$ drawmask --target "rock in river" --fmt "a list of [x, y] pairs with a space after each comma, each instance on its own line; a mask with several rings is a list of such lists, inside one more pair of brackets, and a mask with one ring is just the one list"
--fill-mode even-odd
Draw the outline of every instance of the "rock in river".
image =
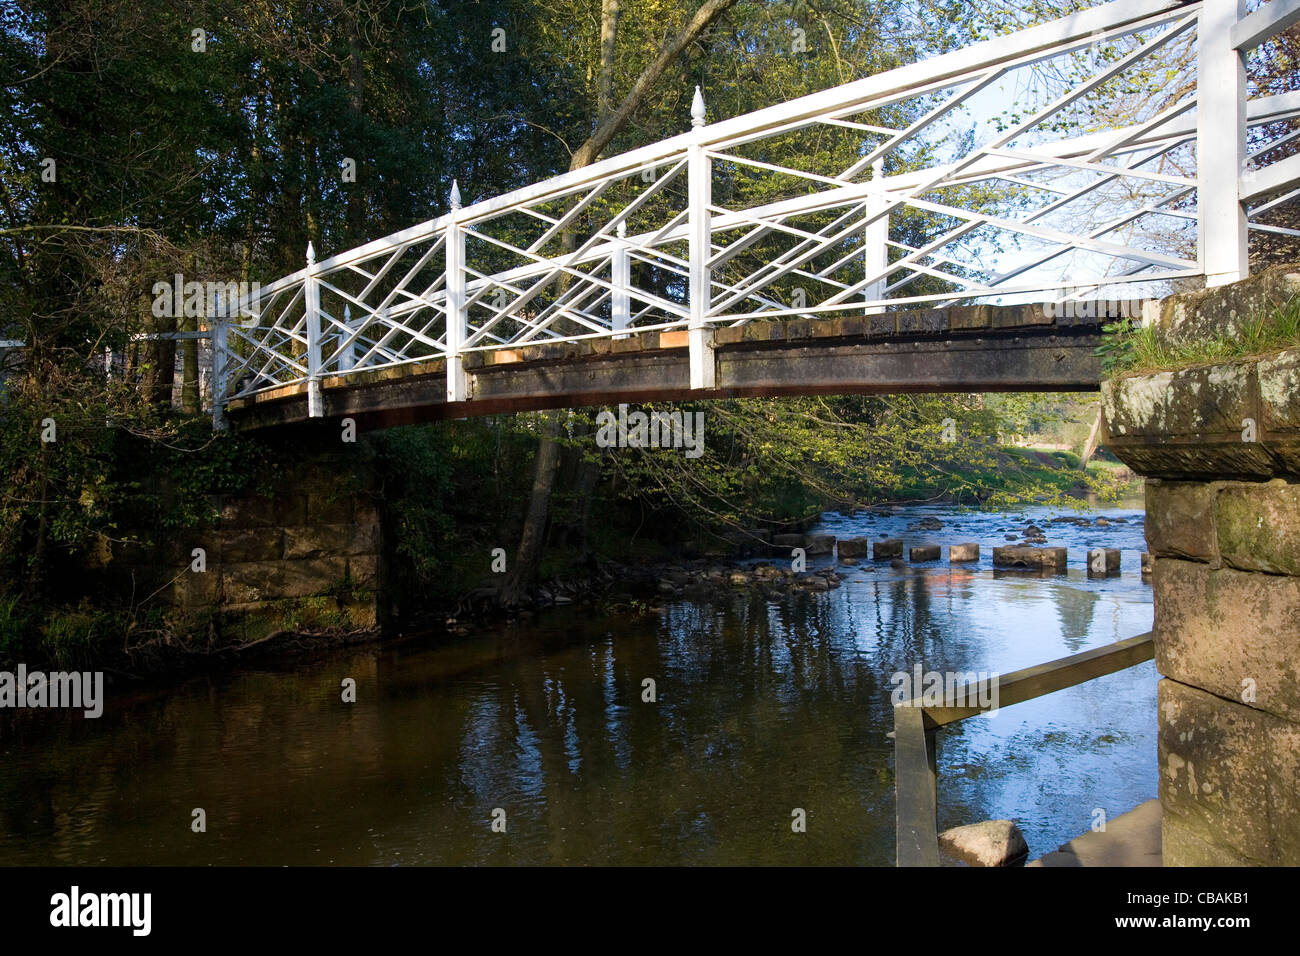
[[1028, 847], [1022, 833], [1013, 820], [990, 820], [979, 823], [956, 827], [945, 831], [939, 835], [940, 848], [973, 866], [1008, 866], [1024, 858], [1028, 853]]

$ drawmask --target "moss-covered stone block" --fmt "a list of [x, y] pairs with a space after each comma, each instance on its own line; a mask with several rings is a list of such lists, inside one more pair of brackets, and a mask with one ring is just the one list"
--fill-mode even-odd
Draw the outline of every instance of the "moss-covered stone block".
[[285, 529], [284, 534], [283, 554], [277, 556], [288, 560], [319, 557], [325, 555], [350, 553], [353, 537], [354, 526], [350, 524], [318, 524]]
[[1300, 578], [1242, 571], [1167, 558], [1156, 558], [1152, 575], [1155, 655], [1158, 670], [1165, 676], [1255, 709], [1300, 722], [1300, 660]]
[[1166, 833], [1173, 835], [1163, 848], [1165, 865], [1224, 865], [1243, 860], [1255, 865], [1276, 864], [1293, 857], [1299, 847], [1286, 842], [1292, 829], [1285, 821], [1275, 819], [1276, 811], [1294, 800], [1285, 791], [1289, 782], [1274, 767], [1278, 755], [1290, 751], [1290, 724], [1173, 680], [1162, 680], [1158, 691], [1160, 726], [1158, 749], [1159, 791]]
[[[1216, 499], [1215, 521], [1211, 525], [1217, 535], [1218, 549], [1225, 564], [1238, 569], [1260, 571], [1275, 574], [1300, 575], [1300, 484], [1279, 479], [1263, 484], [1231, 483], [1220, 487]], [[1296, 621], [1297, 632], [1300, 636], [1300, 621]]]
[[333, 524], [348, 523], [353, 520], [353, 500], [350, 494], [328, 491], [313, 491], [307, 495], [307, 517], [306, 524]]
[[1260, 398], [1260, 424], [1264, 439], [1285, 473], [1300, 475], [1300, 350], [1289, 350], [1259, 361], [1257, 367], [1258, 387]]
[[[223, 529], [221, 533], [222, 549], [219, 557], [223, 563], [238, 563], [277, 560], [282, 557], [284, 533], [280, 527], [271, 527]], [[209, 560], [215, 560], [215, 556], [209, 554]]]
[[347, 559], [347, 577], [349, 582], [358, 587], [367, 588], [373, 588], [378, 586], [380, 578], [380, 567], [378, 555], [372, 554], [354, 554]]
[[333, 556], [301, 560], [253, 562], [223, 565], [221, 569], [223, 594], [226, 601], [238, 604], [251, 604], [280, 599], [304, 597], [330, 593], [347, 575], [347, 557]]
[[1240, 334], [1246, 322], [1258, 316], [1266, 316], [1293, 296], [1300, 295], [1300, 264], [1283, 264], [1270, 267], [1240, 282], [1171, 296], [1162, 302], [1156, 325], [1161, 335], [1173, 345], [1193, 344], [1221, 335], [1234, 336]]
[[217, 606], [221, 599], [222, 576], [218, 570], [196, 571], [188, 570], [173, 579], [167, 587], [165, 598], [166, 603], [183, 608], [192, 609]]
[[1102, 383], [1102, 403], [1106, 433], [1104, 445], [1143, 476], [1167, 478], [1265, 478], [1274, 476], [1279, 465], [1267, 436], [1260, 429], [1260, 414], [1255, 381], [1255, 362], [1236, 362], [1165, 372], [1127, 376]]
[[1242, 423], [1253, 411], [1251, 400], [1251, 368], [1242, 362], [1125, 377], [1105, 383], [1112, 387], [1103, 389], [1103, 402], [1109, 434], [1114, 437], [1143, 436], [1191, 436], [1227, 433], [1241, 440]]
[[222, 506], [220, 513], [220, 527], [225, 528], [247, 528], [268, 527], [276, 522], [275, 504], [271, 498], [261, 495], [244, 495], [227, 499]]
[[1175, 557], [1207, 562], [1217, 562], [1217, 548], [1214, 513], [1217, 483], [1164, 481], [1153, 479], [1146, 482], [1146, 539], [1150, 553], [1162, 557]]

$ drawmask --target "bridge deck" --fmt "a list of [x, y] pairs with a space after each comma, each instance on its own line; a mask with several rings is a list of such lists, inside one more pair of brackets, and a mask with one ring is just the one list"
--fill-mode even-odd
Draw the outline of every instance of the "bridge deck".
[[[760, 322], [715, 329], [716, 389], [691, 391], [686, 331], [632, 333], [622, 338], [600, 338], [467, 353], [468, 401], [447, 403], [445, 363], [441, 360], [322, 378], [324, 418], [352, 417], [368, 428], [535, 409], [745, 396], [1020, 391], [1087, 391], [1099, 388], [1101, 362], [1096, 355], [1102, 319], [1055, 317], [1042, 305], [968, 306], [824, 320], [808, 319]], [[300, 383], [229, 403], [228, 412], [235, 426], [245, 431], [308, 420], [306, 383]]]

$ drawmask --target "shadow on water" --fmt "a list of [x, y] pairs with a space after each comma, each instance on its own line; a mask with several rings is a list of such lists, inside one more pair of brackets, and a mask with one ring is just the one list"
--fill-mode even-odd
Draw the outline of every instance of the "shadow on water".
[[[888, 516], [826, 517], [826, 533], [897, 536], [940, 543], [979, 540], [985, 557], [976, 565], [846, 566], [843, 588], [769, 601], [744, 588], [722, 590], [709, 600], [669, 602], [661, 613], [635, 620], [576, 608], [557, 609], [534, 625], [505, 627], [448, 643], [442, 638], [343, 652], [303, 665], [200, 678], [162, 691], [112, 699], [102, 719], [42, 711], [0, 720], [0, 864], [112, 864], [805, 863], [890, 865], [893, 861], [892, 674], [920, 663], [928, 670], [1009, 671], [1140, 633], [1151, 625], [1150, 591], [1139, 578], [1140, 512], [1107, 512], [1126, 521], [1111, 528], [1052, 526], [1050, 543], [1071, 547], [1071, 569], [1054, 577], [993, 573], [988, 551], [1028, 519], [911, 508]], [[1096, 807], [1113, 816], [1155, 795], [1155, 671], [1148, 664], [956, 727], [941, 736], [941, 827], [999, 816], [1019, 819], [1036, 856], [1089, 828]], [[1088, 579], [1082, 549], [1103, 544], [1123, 549], [1124, 571], [1116, 578]], [[941, 532], [909, 533], [906, 526], [922, 514], [942, 517]], [[342, 703], [339, 684], [347, 676], [357, 681], [357, 704]], [[194, 808], [206, 810], [207, 833], [190, 831]], [[806, 811], [807, 833], [791, 832], [793, 810]], [[496, 808], [505, 810], [506, 833], [490, 830]], [[654, 680], [656, 701], [643, 701], [645, 679]]]

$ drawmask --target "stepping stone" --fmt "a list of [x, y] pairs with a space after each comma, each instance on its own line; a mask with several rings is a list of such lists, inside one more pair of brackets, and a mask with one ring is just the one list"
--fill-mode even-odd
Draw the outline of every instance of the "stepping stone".
[[1050, 568], [1060, 571], [1067, 570], [1067, 549], [1062, 547], [1052, 547], [1040, 548], [1020, 545], [993, 548], [993, 562], [995, 567], [1009, 568]]
[[873, 543], [872, 552], [872, 556], [874, 560], [894, 558], [901, 558], [903, 551], [903, 543], [901, 539], [892, 538]]

